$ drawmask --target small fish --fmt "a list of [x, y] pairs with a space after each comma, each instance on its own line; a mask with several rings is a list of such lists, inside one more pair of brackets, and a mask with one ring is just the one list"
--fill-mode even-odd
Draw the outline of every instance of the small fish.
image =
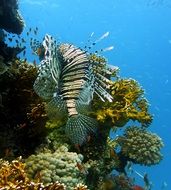
[[[107, 33], [104, 33], [101, 37], [96, 40], [97, 41], [92, 42], [90, 46], [85, 46], [85, 50], [86, 49], [88, 48], [89, 50], [99, 42], [105, 38], [109, 35], [109, 32], [105, 32]], [[110, 47], [103, 49], [105, 50], [101, 49], [101, 51], [108, 51], [113, 49], [113, 46], [110, 46]], [[90, 37], [88, 41], [89, 43], [91, 38], [94, 34], [94, 32], [93, 32]], [[95, 51], [95, 53], [98, 53], [98, 51]]]
[[77, 163], [77, 167], [82, 174], [87, 175], [88, 174], [88, 170], [83, 166], [84, 165], [78, 162]]
[[31, 26], [29, 29], [29, 32], [33, 31], [32, 30]]
[[15, 42], [18, 44], [19, 42], [16, 38]]
[[26, 52], [26, 50], [23, 51], [23, 56], [25, 56]]
[[27, 32], [26, 35], [29, 36], [29, 32]]
[[150, 186], [150, 182], [148, 178], [148, 174], [146, 172], [144, 175], [144, 181], [147, 187]]
[[37, 35], [37, 30], [34, 30], [34, 34]]
[[12, 42], [12, 38], [8, 38], [9, 41]]
[[26, 43], [25, 39], [23, 38], [21, 39], [22, 43]]

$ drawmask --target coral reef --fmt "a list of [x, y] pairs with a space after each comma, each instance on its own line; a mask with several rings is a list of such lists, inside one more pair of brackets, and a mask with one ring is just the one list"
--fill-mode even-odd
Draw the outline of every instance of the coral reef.
[[153, 133], [149, 132], [144, 129], [142, 129], [134, 126], [132, 127], [127, 128], [123, 137], [118, 137], [116, 141], [118, 142], [121, 147], [121, 150], [122, 154], [135, 163], [138, 164], [150, 166], [151, 165], [157, 164], [161, 161], [162, 157], [160, 150], [163, 147], [163, 143], [160, 137]]
[[26, 167], [29, 178], [34, 179], [34, 180], [39, 176], [40, 181], [44, 183], [44, 184], [48, 184], [53, 183], [57, 181], [66, 185], [68, 190], [70, 190], [74, 188], [78, 183], [84, 183], [84, 179], [86, 174], [86, 170], [82, 165], [83, 155], [72, 152], [68, 152], [68, 148], [64, 146], [60, 146], [56, 151], [52, 153], [48, 151], [47, 152], [43, 152], [36, 155], [32, 155], [26, 159]]
[[65, 190], [65, 186], [64, 185], [57, 182], [56, 182], [53, 184], [52, 184], [45, 186], [42, 183], [36, 182], [31, 181], [27, 176], [26, 172], [25, 171], [25, 165], [22, 161], [21, 163], [21, 156], [18, 160], [14, 160], [10, 163], [1, 159], [0, 162], [0, 189], [2, 190], [6, 190], [8, 189], [13, 190], [17, 189], [22, 190], [40, 190], [42, 189], [47, 190], [51, 189], [52, 190]]
[[5, 29], [6, 31], [18, 34], [21, 34], [22, 30], [23, 32], [24, 22], [19, 12], [18, 7], [18, 0], [7, 0], [9, 1], [4, 0], [0, 0], [0, 28]]
[[[0, 146], [0, 157], [9, 161], [0, 160], [0, 189], [38, 190], [42, 189], [47, 190], [98, 190], [111, 190], [115, 189], [120, 190], [144, 189], [134, 183], [127, 172], [126, 168], [129, 162], [142, 165], [149, 166], [160, 163], [162, 156], [160, 152], [163, 145], [162, 140], [156, 134], [149, 132], [147, 127], [149, 127], [152, 121], [152, 116], [149, 112], [149, 105], [144, 96], [144, 91], [137, 81], [130, 79], [123, 79], [118, 76], [118, 68], [108, 69], [109, 73], [105, 72], [105, 77], [111, 81], [108, 84], [110, 88], [110, 92], [114, 100], [113, 102], [101, 102], [98, 97], [95, 97], [91, 105], [91, 109], [88, 114], [98, 121], [98, 128], [97, 132], [89, 137], [87, 143], [81, 146], [74, 146], [66, 136], [65, 131], [66, 118], [58, 117], [58, 111], [50, 107], [40, 98], [36, 94], [33, 89], [33, 84], [37, 76], [37, 67], [34, 65], [23, 60], [16, 59], [16, 54], [12, 56], [12, 52], [8, 52], [12, 57], [4, 56], [4, 51], [0, 47]], [[92, 54], [89, 57], [90, 61], [99, 63], [99, 66], [93, 68], [102, 70], [107, 67], [107, 60], [103, 57]], [[129, 121], [133, 122], [135, 121], [141, 125], [129, 127], [126, 125]], [[149, 189], [149, 179], [144, 175], [145, 189]], [[22, 154], [23, 159], [15, 159]], [[110, 132], [116, 137], [112, 139], [109, 132]], [[119, 135], [119, 130], [123, 130], [123, 134]]]
[[[15, 189], [22, 190], [70, 190], [88, 190], [87, 186], [82, 183], [72, 183], [67, 181], [73, 177], [69, 175], [69, 177], [65, 179], [66, 183], [72, 186], [67, 186], [64, 184], [57, 181], [53, 183], [45, 184], [41, 183], [42, 179], [42, 177], [39, 172], [38, 174], [37, 172], [36, 180], [31, 180], [28, 176], [26, 166], [27, 164], [24, 163], [21, 157], [19, 157], [19, 158], [10, 162], [0, 159], [0, 189], [3, 190], [17, 190]], [[67, 164], [71, 166], [73, 157], [71, 157], [69, 161], [72, 161]], [[54, 164], [54, 167], [60, 171], [61, 167], [57, 168], [59, 165], [55, 166]], [[62, 159], [60, 165], [60, 167], [62, 164]], [[72, 153], [75, 154], [77, 153]]]
[[[0, 78], [0, 93], [1, 97], [0, 116], [1, 123], [0, 124], [0, 132], [1, 142], [0, 147], [1, 149], [0, 156], [4, 156], [10, 154], [4, 152], [12, 152], [14, 155], [19, 156], [28, 153], [29, 151], [33, 151], [35, 144], [40, 143], [40, 138], [42, 139], [44, 133], [46, 132], [44, 127], [47, 119], [44, 107], [44, 104], [39, 97], [35, 94], [32, 86], [34, 81], [37, 74], [37, 68], [33, 65], [21, 60], [13, 60], [7, 71], [2, 74]], [[4, 136], [5, 132], [11, 135]]]

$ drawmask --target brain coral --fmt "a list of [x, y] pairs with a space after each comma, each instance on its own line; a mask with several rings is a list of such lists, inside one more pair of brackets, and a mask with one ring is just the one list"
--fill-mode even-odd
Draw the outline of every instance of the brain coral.
[[77, 166], [79, 162], [80, 166], [83, 158], [82, 154], [78, 154], [73, 152], [68, 152], [68, 151], [67, 147], [63, 146], [59, 147], [54, 153], [47, 152], [43, 153], [38, 153], [40, 154], [30, 156], [26, 161], [26, 167], [29, 178], [36, 179], [37, 176], [39, 176], [41, 182], [45, 184], [49, 184], [58, 181], [61, 183], [63, 183], [67, 186], [67, 190], [73, 189], [78, 183], [83, 183], [84, 181], [84, 175], [81, 175], [80, 171]]
[[148, 166], [156, 164], [158, 164], [162, 158], [162, 156], [160, 152], [161, 147], [163, 147], [163, 143], [160, 137], [153, 133], [149, 132], [148, 132], [144, 129], [132, 126], [132, 127], [127, 128], [125, 132], [124, 137], [121, 137], [117, 140], [121, 146], [121, 150], [123, 154], [124, 155], [129, 158], [135, 163], [143, 165], [148, 165]]

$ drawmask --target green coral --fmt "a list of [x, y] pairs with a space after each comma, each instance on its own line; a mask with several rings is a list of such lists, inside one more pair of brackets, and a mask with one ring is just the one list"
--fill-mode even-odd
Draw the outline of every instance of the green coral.
[[160, 150], [163, 146], [164, 145], [160, 137], [153, 133], [149, 132], [144, 129], [136, 127], [132, 126], [134, 127], [131, 127], [127, 128], [123, 137], [119, 137], [118, 136], [117, 141], [121, 146], [121, 151], [123, 155], [127, 157], [135, 163], [148, 166], [152, 165], [157, 164], [161, 161], [162, 157]]
[[46, 152], [40, 153], [36, 155], [31, 155], [26, 161], [26, 167], [29, 178], [36, 179], [36, 176], [41, 176], [40, 179], [44, 184], [49, 184], [53, 182], [60, 181], [58, 182], [63, 183], [69, 188], [66, 189], [70, 190], [76, 186], [76, 184], [80, 183], [84, 183], [84, 175], [81, 175], [81, 172], [77, 166], [79, 162], [80, 166], [83, 159], [83, 155], [72, 152], [68, 152], [68, 148], [64, 146], [60, 146], [54, 153], [48, 151]]

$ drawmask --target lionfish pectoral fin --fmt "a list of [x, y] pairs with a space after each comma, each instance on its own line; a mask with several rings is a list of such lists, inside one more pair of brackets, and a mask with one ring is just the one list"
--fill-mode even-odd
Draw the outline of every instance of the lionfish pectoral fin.
[[66, 125], [66, 130], [65, 128], [66, 133], [71, 140], [74, 144], [78, 144], [80, 145], [84, 144], [87, 140], [90, 134], [95, 133], [97, 128], [96, 129], [97, 124], [96, 120], [93, 119], [87, 116], [80, 114], [76, 115], [74, 115], [69, 118]]
[[55, 119], [56, 117], [56, 119], [60, 117], [64, 117], [67, 116], [67, 109], [65, 101], [59, 96], [54, 96], [50, 102], [48, 103], [46, 107], [47, 111], [48, 114], [51, 119]]
[[79, 96], [79, 98], [76, 102], [76, 109], [79, 113], [84, 114], [88, 114], [86, 113], [90, 112], [91, 108], [90, 110], [90, 103], [93, 99], [94, 88], [93, 88], [92, 84], [88, 84], [90, 83], [86, 84], [86, 85], [81, 92]]

